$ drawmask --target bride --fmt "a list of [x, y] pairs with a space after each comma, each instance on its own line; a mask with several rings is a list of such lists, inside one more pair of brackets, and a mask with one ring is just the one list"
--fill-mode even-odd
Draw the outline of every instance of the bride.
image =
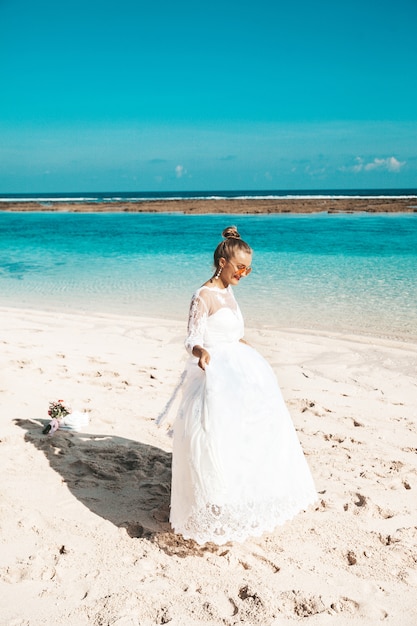
[[250, 536], [258, 536], [284, 523], [316, 500], [317, 496], [312, 477], [272, 369], [262, 356], [244, 341], [244, 322], [231, 288], [251, 272], [252, 249], [241, 239], [236, 227], [228, 227], [222, 233], [224, 238], [214, 252], [215, 273], [191, 298], [186, 347], [190, 355], [182, 390], [182, 398], [174, 425], [171, 503], [170, 521], [174, 531], [201, 544], [212, 542], [220, 545], [230, 541], [243, 541]]

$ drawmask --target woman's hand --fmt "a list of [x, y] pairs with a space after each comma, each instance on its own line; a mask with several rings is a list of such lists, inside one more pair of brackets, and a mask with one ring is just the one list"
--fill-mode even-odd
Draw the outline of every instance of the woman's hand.
[[210, 355], [208, 351], [200, 346], [196, 345], [194, 347], [192, 352], [194, 356], [195, 356], [199, 359], [198, 364], [199, 367], [203, 370], [205, 370], [206, 366], [210, 363]]

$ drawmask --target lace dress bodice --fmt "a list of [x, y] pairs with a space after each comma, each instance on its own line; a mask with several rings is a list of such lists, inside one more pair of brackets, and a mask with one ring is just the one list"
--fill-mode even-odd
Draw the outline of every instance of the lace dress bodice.
[[193, 347], [197, 345], [209, 349], [220, 344], [238, 341], [244, 336], [244, 324], [241, 312], [230, 285], [225, 289], [204, 286], [198, 289], [194, 294], [191, 302], [188, 323], [188, 331], [185, 346], [188, 352], [192, 354]]

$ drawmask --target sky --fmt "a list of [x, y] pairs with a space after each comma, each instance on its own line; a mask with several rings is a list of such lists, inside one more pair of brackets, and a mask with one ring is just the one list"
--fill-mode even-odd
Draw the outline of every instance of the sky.
[[206, 0], [146, 0], [0, 0], [0, 193], [57, 193], [68, 192], [322, 189], [417, 188], [417, 0]]

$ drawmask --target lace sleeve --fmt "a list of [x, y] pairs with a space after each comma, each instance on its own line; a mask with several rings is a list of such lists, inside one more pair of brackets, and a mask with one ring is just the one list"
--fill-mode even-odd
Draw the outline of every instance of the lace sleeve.
[[192, 299], [190, 307], [188, 322], [188, 331], [185, 343], [186, 350], [191, 354], [195, 345], [204, 346], [204, 337], [208, 313], [207, 305], [206, 304], [199, 294], [195, 294]]

